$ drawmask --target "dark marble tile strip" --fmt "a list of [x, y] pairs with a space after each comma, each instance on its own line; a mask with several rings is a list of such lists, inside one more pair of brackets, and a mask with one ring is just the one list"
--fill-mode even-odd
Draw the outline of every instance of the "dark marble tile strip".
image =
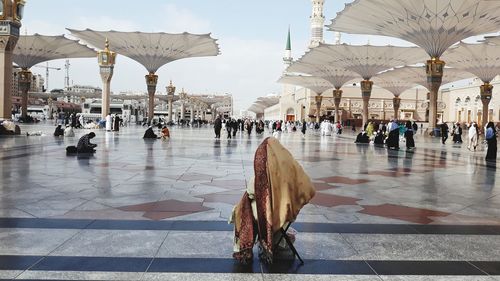
[[45, 258], [30, 268], [30, 270], [37, 271], [89, 271], [122, 272], [145, 272], [148, 266], [151, 262], [153, 258], [143, 258], [121, 257], [84, 257], [62, 256], [50, 256]]
[[[474, 266], [466, 261], [366, 261], [378, 275], [453, 275], [451, 276], [462, 275], [466, 276], [471, 275], [485, 275], [484, 270], [478, 265]], [[500, 262], [493, 262], [495, 267], [500, 267]]]
[[[153, 258], [106, 257], [51, 256], [47, 257], [35, 256], [0, 256], [0, 270], [25, 270], [29, 268], [34, 271], [78, 271], [91, 272], [147, 272], [163, 273], [174, 272], [197, 273], [261, 273], [261, 265], [256, 258], [252, 264], [243, 265], [230, 258]], [[476, 276], [488, 274], [493, 275], [500, 275], [500, 261], [480, 262], [454, 261], [398, 261], [390, 260], [386, 261], [376, 260], [305, 260], [305, 265], [300, 265], [296, 260], [275, 260], [274, 265], [262, 265], [262, 272], [273, 274], [281, 273], [288, 274], [350, 275], [455, 275]]]
[[94, 220], [80, 219], [54, 219], [32, 218], [0, 218], [0, 228], [37, 228], [60, 229], [84, 229], [88, 227]]
[[[233, 230], [233, 226], [224, 221], [184, 221], [180, 220], [162, 221], [136, 220], [100, 220], [78, 219], [54, 219], [32, 218], [0, 218], [0, 228], [38, 228], [61, 229], [90, 229], [113, 230], [162, 230], [185, 231], [229, 231]], [[351, 224], [317, 223], [295, 223], [291, 225], [299, 232], [312, 233], [342, 233], [365, 234], [433, 234], [480, 235], [500, 235], [500, 226], [490, 225], [416, 225], [394, 224]]]

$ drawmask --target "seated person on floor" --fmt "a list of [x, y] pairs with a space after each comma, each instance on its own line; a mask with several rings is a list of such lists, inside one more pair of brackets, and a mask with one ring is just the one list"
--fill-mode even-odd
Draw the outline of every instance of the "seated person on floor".
[[75, 135], [75, 134], [73, 129], [74, 128], [69, 125], [67, 125], [64, 131], [64, 136], [67, 137], [74, 137]]
[[384, 145], [384, 139], [385, 137], [381, 130], [378, 130], [375, 137], [374, 142], [375, 145]]
[[143, 138], [146, 139], [156, 139], [159, 137], [154, 133], [153, 128], [152, 126], [149, 126], [147, 130], [146, 130], [144, 135]]
[[90, 132], [89, 134], [86, 134], [81, 137], [78, 142], [77, 147], [77, 152], [80, 153], [93, 153], [97, 150], [93, 149], [98, 145], [90, 142], [90, 139], [94, 138], [96, 136], [94, 132]]
[[20, 127], [13, 122], [11, 121], [6, 120], [2, 121], [4, 122], [0, 121], [0, 135], [18, 135], [21, 133], [20, 128]]
[[28, 132], [27, 131], [26, 136], [43, 136], [43, 135], [42, 131], [34, 131], [32, 132]]
[[369, 137], [368, 136], [366, 132], [364, 131], [361, 132], [357, 135], [355, 143], [366, 143], [366, 144], [370, 143]]
[[161, 139], [166, 140], [164, 139], [169, 139], [170, 137], [169, 129], [165, 126], [164, 125], [161, 131]]
[[285, 229], [290, 223], [294, 222], [302, 207], [306, 205], [315, 195], [315, 189], [310, 179], [303, 169], [286, 148], [281, 145], [277, 139], [270, 137], [262, 142], [255, 154], [254, 170], [255, 176], [249, 183], [241, 201], [234, 208], [230, 221], [235, 224], [234, 233], [234, 258], [243, 263], [249, 263], [253, 258], [253, 246], [256, 240], [260, 243], [260, 258], [267, 263], [272, 263], [274, 255], [278, 250], [277, 240], [281, 240], [281, 228]]
[[64, 136], [64, 131], [61, 127], [61, 125], [57, 125], [57, 126], [54, 132], [54, 136], [58, 137], [60, 136]]

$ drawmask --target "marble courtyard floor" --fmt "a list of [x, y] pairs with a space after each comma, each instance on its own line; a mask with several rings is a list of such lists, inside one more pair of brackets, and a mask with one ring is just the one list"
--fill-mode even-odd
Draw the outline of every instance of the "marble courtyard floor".
[[23, 132], [43, 130], [48, 136], [0, 138], [0, 279], [107, 280], [500, 280], [500, 175], [496, 164], [484, 162], [485, 151], [469, 152], [464, 145], [440, 144], [438, 140], [416, 136], [417, 149], [411, 152], [405, 150], [391, 151], [369, 145], [354, 145], [352, 135], [321, 137], [310, 132], [304, 140], [299, 133], [281, 135], [280, 140], [301, 163], [315, 183], [317, 195], [300, 213], [293, 227], [298, 231], [296, 247], [305, 261], [303, 267], [292, 261], [278, 261], [271, 266], [260, 264], [256, 257], [252, 265], [239, 265], [232, 260], [232, 225], [226, 224], [233, 206], [241, 198], [247, 181], [253, 176], [253, 155], [264, 136], [237, 135], [236, 139], [215, 141], [210, 128], [171, 128], [171, 141], [146, 141], [141, 138], [145, 128], [130, 126], [116, 133], [97, 131], [98, 152], [91, 158], [66, 157], [65, 146], [74, 145], [85, 130], [76, 130], [76, 138], [53, 138], [53, 126], [42, 125], [22, 126]]

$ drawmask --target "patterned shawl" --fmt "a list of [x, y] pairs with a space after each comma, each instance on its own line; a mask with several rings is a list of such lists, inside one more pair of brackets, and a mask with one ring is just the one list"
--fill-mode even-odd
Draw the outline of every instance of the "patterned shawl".
[[[261, 259], [272, 264], [273, 250], [273, 235], [283, 227], [286, 223], [295, 221], [300, 209], [312, 199], [316, 192], [313, 185], [303, 169], [286, 148], [281, 145], [277, 139], [271, 137], [264, 140], [255, 153], [254, 166], [255, 175], [254, 186], [254, 194], [245, 193], [239, 204], [234, 208], [233, 215], [235, 226], [235, 249], [234, 258], [244, 263], [253, 260], [252, 249], [257, 236], [261, 250]], [[252, 196], [255, 202], [257, 214], [257, 219], [252, 215]]]

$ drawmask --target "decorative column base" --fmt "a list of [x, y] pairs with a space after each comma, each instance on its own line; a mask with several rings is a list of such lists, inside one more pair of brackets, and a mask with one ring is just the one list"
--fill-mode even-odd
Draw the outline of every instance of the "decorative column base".
[[401, 98], [397, 97], [394, 97], [393, 100], [394, 117], [394, 119], [398, 120], [400, 116], [400, 112], [398, 111], [400, 110]]
[[343, 91], [339, 89], [334, 89], [336, 90], [333, 90], [334, 103], [335, 107], [335, 122], [337, 122], [341, 121], [340, 106], [340, 104], [342, 96]]
[[145, 76], [146, 80], [149, 99], [148, 100], [148, 122], [151, 126], [154, 116], [154, 112], [155, 104], [154, 105], [155, 100], [155, 96], [156, 88], [158, 80], [158, 76], [153, 73], [149, 73], [149, 74]]
[[320, 121], [320, 114], [322, 101], [323, 97], [319, 95], [317, 95], [316, 97], [315, 95], [316, 111], [316, 122], [319, 123]]
[[369, 80], [365, 80], [361, 81], [361, 88], [363, 104], [363, 126], [368, 123], [369, 117], [369, 101], [370, 99], [373, 86], [373, 82]]
[[438, 58], [433, 58], [427, 61], [426, 66], [427, 81], [429, 93], [429, 128], [432, 133], [434, 129], [437, 128], [437, 102], [438, 92], [441, 85], [442, 84], [443, 72], [446, 63]]
[[492, 98], [493, 85], [492, 85], [488, 83], [484, 83], [484, 84], [480, 86], [480, 92], [481, 100], [483, 105], [482, 116], [482, 123], [483, 129], [489, 121], [489, 104]]

